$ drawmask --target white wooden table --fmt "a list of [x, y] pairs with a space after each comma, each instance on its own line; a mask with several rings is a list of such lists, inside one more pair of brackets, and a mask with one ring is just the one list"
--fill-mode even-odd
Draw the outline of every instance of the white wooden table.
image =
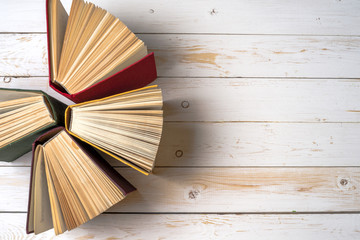
[[[154, 174], [147, 177], [114, 161], [112, 165], [138, 188], [137, 192], [105, 213], [77, 229], [62, 235], [56, 239], [318, 239], [360, 239], [360, 0], [226, 0], [138, 1], [95, 0], [96, 4], [108, 10], [125, 22], [155, 53], [159, 77], [157, 82], [163, 90], [165, 102], [165, 128]], [[48, 75], [44, 0], [0, 0], [0, 87], [41, 89], [69, 104], [47, 86]], [[11, 163], [0, 163], [0, 239], [47, 239], [53, 237], [53, 230], [37, 236], [25, 234], [25, 226], [30, 166], [30, 153]], [[70, 0], [63, 0], [65, 7], [69, 10]]]

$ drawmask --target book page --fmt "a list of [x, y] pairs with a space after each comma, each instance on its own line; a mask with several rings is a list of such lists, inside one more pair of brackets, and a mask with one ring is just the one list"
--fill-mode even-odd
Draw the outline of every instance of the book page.
[[6, 102], [1, 102], [0, 105], [3, 105], [3, 111], [0, 110], [0, 148], [30, 134], [55, 122], [53, 118], [43, 100], [41, 95], [38, 100], [28, 105], [24, 104], [18, 104], [19, 108], [12, 109], [11, 104], [6, 106]]
[[18, 99], [26, 98], [29, 97], [42, 96], [42, 93], [37, 92], [23, 91], [12, 90], [0, 89], [0, 102], [13, 100]]
[[[52, 76], [56, 84], [69, 94], [75, 94], [120, 71], [134, 63], [140, 60], [147, 55], [147, 49], [144, 43], [133, 33], [117, 18], [105, 10], [98, 7], [91, 3], [84, 2], [83, 0], [74, 0], [72, 4], [64, 38], [60, 59], [57, 58], [56, 48], [52, 47], [52, 61], [58, 63], [59, 68], [52, 66], [53, 71]], [[52, 46], [59, 44], [55, 37], [56, 26], [52, 33]], [[52, 13], [51, 21], [59, 21], [55, 15], [56, 9]], [[56, 4], [52, 2], [52, 6], [56, 8]], [[55, 22], [51, 22], [51, 26], [55, 25]]]
[[148, 54], [147, 48], [143, 43], [138, 49], [134, 49], [131, 53], [131, 54], [124, 58], [122, 62], [118, 63], [116, 61], [113, 65], [109, 65], [104, 69], [102, 74], [100, 74], [101, 78], [100, 78], [93, 83], [94, 84], [103, 80], [124, 69], [136, 62], [140, 60]]
[[60, 1], [61, 0], [49, 0], [48, 11], [49, 30], [50, 40], [50, 47], [49, 52], [50, 50], [51, 67], [50, 65], [51, 71], [51, 80], [54, 81], [56, 80], [58, 73], [58, 68], [60, 60], [61, 52], [66, 28], [68, 17], [67, 13]]
[[52, 216], [52, 220], [55, 232], [56, 235], [60, 234], [66, 231], [68, 229], [67, 228], [64, 217], [61, 210], [60, 205], [59, 199], [55, 190], [55, 188], [50, 169], [49, 161], [48, 160], [45, 151], [44, 153], [44, 158], [46, 174], [47, 181], [48, 185], [48, 189]]
[[153, 86], [117, 95], [76, 105], [71, 108], [71, 114], [69, 130], [78, 137], [94, 146], [100, 150], [116, 158], [126, 164], [137, 169], [147, 172], [152, 170], [160, 141], [163, 123], [162, 98], [161, 90]]
[[34, 155], [33, 175], [34, 173], [33, 180], [32, 189], [33, 193], [34, 225], [34, 233], [37, 234], [45, 231], [49, 229], [53, 228], [53, 224], [52, 220], [50, 200], [49, 196], [48, 185], [46, 177], [46, 174], [44, 158], [43, 147], [40, 145], [38, 145], [35, 150]]
[[[21, 109], [25, 109], [29, 106], [33, 104], [42, 102], [42, 96], [36, 96], [34, 97], [28, 97], [19, 99], [9, 100], [5, 100], [1, 102], [0, 103], [0, 110], [1, 118], [11, 115], [13, 113], [19, 112], [23, 110]], [[7, 113], [9, 114], [4, 114]]]

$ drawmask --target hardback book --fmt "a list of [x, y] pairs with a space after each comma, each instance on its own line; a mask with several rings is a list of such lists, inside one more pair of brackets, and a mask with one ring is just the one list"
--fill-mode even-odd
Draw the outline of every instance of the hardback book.
[[86, 3], [82, 0], [73, 0], [69, 17], [60, 0], [47, 0], [47, 29], [49, 70], [50, 86], [56, 91], [76, 103], [100, 98], [143, 87], [155, 80], [157, 76], [154, 55], [148, 52], [144, 42], [137, 38], [120, 20], [104, 10], [91, 3]]
[[64, 121], [64, 112], [67, 106], [64, 104], [41, 91], [31, 90], [9, 89], [4, 89], [0, 88], [0, 161], [5, 161], [9, 162], [14, 160], [31, 150], [31, 145], [36, 138], [56, 125], [63, 125]]
[[155, 85], [126, 92], [104, 98], [68, 106], [65, 112], [65, 126], [69, 133], [92, 146], [118, 160], [146, 175], [152, 171], [159, 145], [162, 132], [163, 122], [163, 112], [162, 107], [163, 103], [161, 90]]
[[126, 180], [103, 159], [88, 145], [78, 142], [69, 135], [63, 127], [58, 127], [47, 132], [38, 138], [33, 145], [33, 155], [31, 171], [26, 232], [38, 234], [53, 228], [56, 235], [75, 228], [97, 216], [122, 200], [131, 192], [136, 189]]

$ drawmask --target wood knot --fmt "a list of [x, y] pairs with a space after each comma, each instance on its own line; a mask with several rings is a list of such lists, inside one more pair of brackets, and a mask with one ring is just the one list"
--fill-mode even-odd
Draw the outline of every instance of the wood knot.
[[179, 158], [183, 156], [183, 151], [182, 150], [178, 150], [175, 152], [175, 156]]
[[11, 77], [4, 77], [3, 80], [4, 83], [10, 83], [12, 79]]
[[188, 101], [182, 101], [181, 105], [183, 109], [184, 108], [189, 108], [190, 105]]
[[337, 184], [338, 188], [342, 190], [349, 191], [356, 190], [357, 186], [356, 187], [356, 183], [351, 181], [351, 178], [344, 176], [338, 176], [337, 180]]
[[202, 195], [206, 193], [207, 185], [200, 183], [194, 183], [184, 189], [184, 199], [189, 202], [197, 202], [201, 200], [202, 196]]
[[348, 184], [348, 180], [346, 179], [342, 179], [341, 178], [340, 183], [342, 186], [346, 186]]
[[193, 200], [197, 198], [200, 193], [200, 191], [195, 189], [194, 190], [190, 190], [188, 195], [189, 199]]

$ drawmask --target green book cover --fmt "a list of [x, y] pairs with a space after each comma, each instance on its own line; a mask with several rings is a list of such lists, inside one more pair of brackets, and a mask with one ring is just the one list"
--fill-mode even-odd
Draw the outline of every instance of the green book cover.
[[[44, 99], [47, 103], [48, 109], [52, 116], [53, 116], [54, 122], [31, 133], [4, 146], [0, 147], [0, 161], [4, 161], [9, 162], [13, 161], [31, 150], [33, 141], [47, 131], [52, 128], [59, 125], [62, 126], [64, 125], [64, 112], [67, 106], [63, 103], [50, 96], [43, 92], [38, 90], [28, 90], [12, 89], [8, 89], [0, 88], [0, 101], [4, 101], [7, 96], [11, 95], [11, 99], [16, 99], [16, 91], [20, 94], [22, 93], [29, 92], [39, 93], [39, 94], [43, 95]], [[8, 94], [13, 91], [15, 94]]]

